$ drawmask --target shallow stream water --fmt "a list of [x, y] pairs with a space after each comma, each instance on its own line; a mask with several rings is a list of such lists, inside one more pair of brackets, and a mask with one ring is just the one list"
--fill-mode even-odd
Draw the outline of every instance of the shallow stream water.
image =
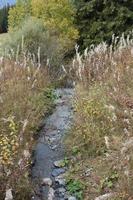
[[32, 178], [35, 188], [35, 195], [31, 199], [38, 200], [66, 200], [71, 198], [66, 190], [66, 185], [64, 176], [68, 168], [61, 166], [61, 162], [64, 160], [65, 154], [63, 142], [64, 137], [69, 130], [71, 126], [73, 115], [72, 103], [72, 99], [74, 94], [74, 89], [68, 89], [64, 88], [62, 89], [57, 89], [55, 92], [57, 98], [55, 101], [56, 106], [52, 114], [46, 119], [45, 124], [39, 134], [39, 138], [35, 147], [33, 159]]

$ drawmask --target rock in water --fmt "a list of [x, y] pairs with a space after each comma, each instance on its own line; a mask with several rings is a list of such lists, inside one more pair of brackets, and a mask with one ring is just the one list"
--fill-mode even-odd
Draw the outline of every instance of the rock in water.
[[55, 161], [54, 164], [55, 167], [59, 168], [64, 167], [64, 163], [63, 160], [58, 160], [60, 161]]
[[65, 173], [66, 170], [63, 168], [57, 168], [59, 169], [54, 169], [52, 173], [52, 176], [56, 177], [60, 175], [61, 174]]
[[12, 189], [8, 189], [7, 191], [6, 189], [6, 195], [5, 200], [13, 200]]
[[56, 196], [54, 194], [55, 192], [53, 188], [51, 188], [49, 189], [48, 200], [54, 200], [54, 196]]
[[59, 177], [55, 178], [55, 182], [61, 186], [65, 186], [66, 185], [65, 180], [64, 178], [57, 178]]
[[52, 180], [49, 178], [44, 178], [42, 181], [42, 185], [45, 186], [45, 185], [50, 186], [52, 186]]
[[71, 196], [67, 199], [70, 200], [78, 200], [75, 198], [77, 197]]

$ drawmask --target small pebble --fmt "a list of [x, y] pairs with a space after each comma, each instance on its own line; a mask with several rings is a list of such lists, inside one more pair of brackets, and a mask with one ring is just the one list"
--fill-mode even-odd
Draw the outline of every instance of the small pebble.
[[59, 169], [54, 169], [52, 173], [52, 176], [56, 177], [60, 175], [61, 174], [65, 173], [66, 170], [63, 168], [57, 168]]
[[64, 173], [56, 177], [58, 179], [65, 179], [66, 175], [66, 173]]
[[56, 145], [52, 146], [51, 147], [52, 151], [53, 150], [57, 149], [58, 146]]
[[57, 178], [55, 179], [56, 183], [57, 183], [61, 186], [65, 186], [66, 184], [65, 183], [65, 179], [61, 179]]
[[63, 160], [58, 160], [60, 161], [55, 161], [54, 164], [54, 166], [60, 168], [60, 167], [64, 167], [63, 164], [64, 166]]
[[53, 188], [51, 188], [49, 189], [48, 200], [53, 200], [55, 196], [55, 194], [54, 196], [55, 192]]
[[67, 199], [70, 200], [77, 200], [76, 197], [71, 196]]
[[60, 187], [58, 191], [60, 192], [58, 193], [65, 193], [66, 191], [67, 190], [63, 187], [61, 189]]
[[52, 180], [49, 178], [44, 178], [42, 181], [42, 185], [45, 185], [52, 186]]

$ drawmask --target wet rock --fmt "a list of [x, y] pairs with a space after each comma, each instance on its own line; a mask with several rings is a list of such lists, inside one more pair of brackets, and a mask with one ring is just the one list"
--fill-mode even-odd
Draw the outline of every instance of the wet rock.
[[54, 146], [49, 147], [53, 150], [57, 149], [58, 145], [54, 145]]
[[52, 176], [56, 177], [60, 175], [61, 174], [65, 173], [66, 170], [63, 168], [57, 168], [59, 169], [54, 169], [52, 173]]
[[56, 192], [58, 197], [63, 198], [64, 199], [66, 191], [67, 190], [63, 187], [59, 188], [57, 192]]
[[71, 196], [67, 199], [70, 200], [78, 200], [75, 198], [77, 197]]
[[54, 194], [55, 192], [53, 188], [51, 188], [49, 189], [48, 200], [53, 200], [55, 195]]
[[52, 180], [49, 178], [44, 178], [42, 181], [42, 185], [45, 186], [45, 185], [50, 186], [52, 186]]
[[60, 135], [57, 135], [53, 137], [49, 136], [46, 136], [45, 138], [48, 144], [54, 145], [52, 144], [59, 142], [61, 137]]
[[60, 188], [59, 189], [59, 193], [65, 193], [66, 191], [67, 190], [63, 187], [62, 187]]
[[65, 179], [66, 175], [66, 173], [64, 173], [56, 177], [58, 179]]
[[66, 179], [61, 179], [57, 177], [56, 179], [55, 177], [55, 182], [61, 186], [65, 186], [66, 185], [65, 180]]
[[5, 200], [13, 200], [12, 189], [9, 189], [6, 191], [6, 195]]
[[64, 163], [63, 160], [58, 160], [60, 161], [55, 161], [54, 164], [55, 167], [59, 168], [64, 167]]

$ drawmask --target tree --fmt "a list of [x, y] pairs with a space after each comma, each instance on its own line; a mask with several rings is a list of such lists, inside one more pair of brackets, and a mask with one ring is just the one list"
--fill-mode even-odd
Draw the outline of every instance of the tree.
[[117, 36], [121, 35], [122, 32], [125, 32], [125, 34], [128, 34], [131, 29], [132, 31], [133, 25], [132, 21], [133, 19], [133, 1], [129, 0], [82, 0], [78, 0], [75, 2], [77, 7], [77, 12], [76, 19], [80, 34], [79, 44], [83, 47], [81, 48], [83, 49], [91, 45], [92, 44], [97, 44], [101, 42], [102, 41], [107, 41], [109, 44], [114, 33]]
[[0, 33], [4, 33], [7, 32], [8, 26], [8, 19], [9, 5], [6, 6], [0, 9]]
[[30, 16], [31, 12], [30, 4], [30, 0], [17, 0], [16, 5], [9, 10], [9, 15], [8, 19], [9, 31], [13, 31], [19, 28], [26, 18]]
[[41, 19], [43, 21], [44, 27], [48, 30], [52, 37], [53, 35], [58, 36], [58, 37], [64, 49], [66, 48], [67, 51], [68, 47], [70, 47], [71, 48], [75, 42], [75, 41], [78, 37], [78, 32], [74, 24], [75, 17], [76, 11], [72, 2], [73, 1], [67, 0], [17, 0], [16, 6], [9, 11], [9, 31], [13, 31], [17, 29], [22, 25], [24, 20], [28, 17], [30, 16]]
[[[78, 37], [78, 31], [75, 25], [75, 20], [76, 10], [71, 0], [17, 0], [16, 6], [10, 10], [9, 15], [9, 31], [11, 35], [15, 35], [15, 37], [11, 37], [14, 41], [8, 42], [9, 46], [13, 46], [16, 50], [16, 46], [22, 42], [22, 36], [24, 39], [24, 46], [26, 47], [26, 51], [30, 51], [36, 55], [37, 49], [40, 46], [42, 57], [41, 55], [41, 60], [45, 60], [49, 57], [50, 62], [54, 63], [53, 65], [59, 66], [63, 60], [67, 57], [69, 52], [74, 49], [75, 42]], [[47, 42], [49, 47], [45, 48], [46, 44]], [[14, 46], [14, 44], [18, 44], [16, 45]]]
[[75, 9], [72, 3], [68, 0], [33, 0], [31, 1], [32, 11], [32, 15], [38, 18], [39, 18], [43, 19], [44, 23], [44, 25], [52, 34], [57, 35], [58, 35], [60, 39], [62, 42], [65, 41], [64, 45], [67, 41], [67, 46], [70, 41], [70, 44], [73, 40], [77, 39], [78, 35], [78, 31], [77, 30], [74, 26]]

